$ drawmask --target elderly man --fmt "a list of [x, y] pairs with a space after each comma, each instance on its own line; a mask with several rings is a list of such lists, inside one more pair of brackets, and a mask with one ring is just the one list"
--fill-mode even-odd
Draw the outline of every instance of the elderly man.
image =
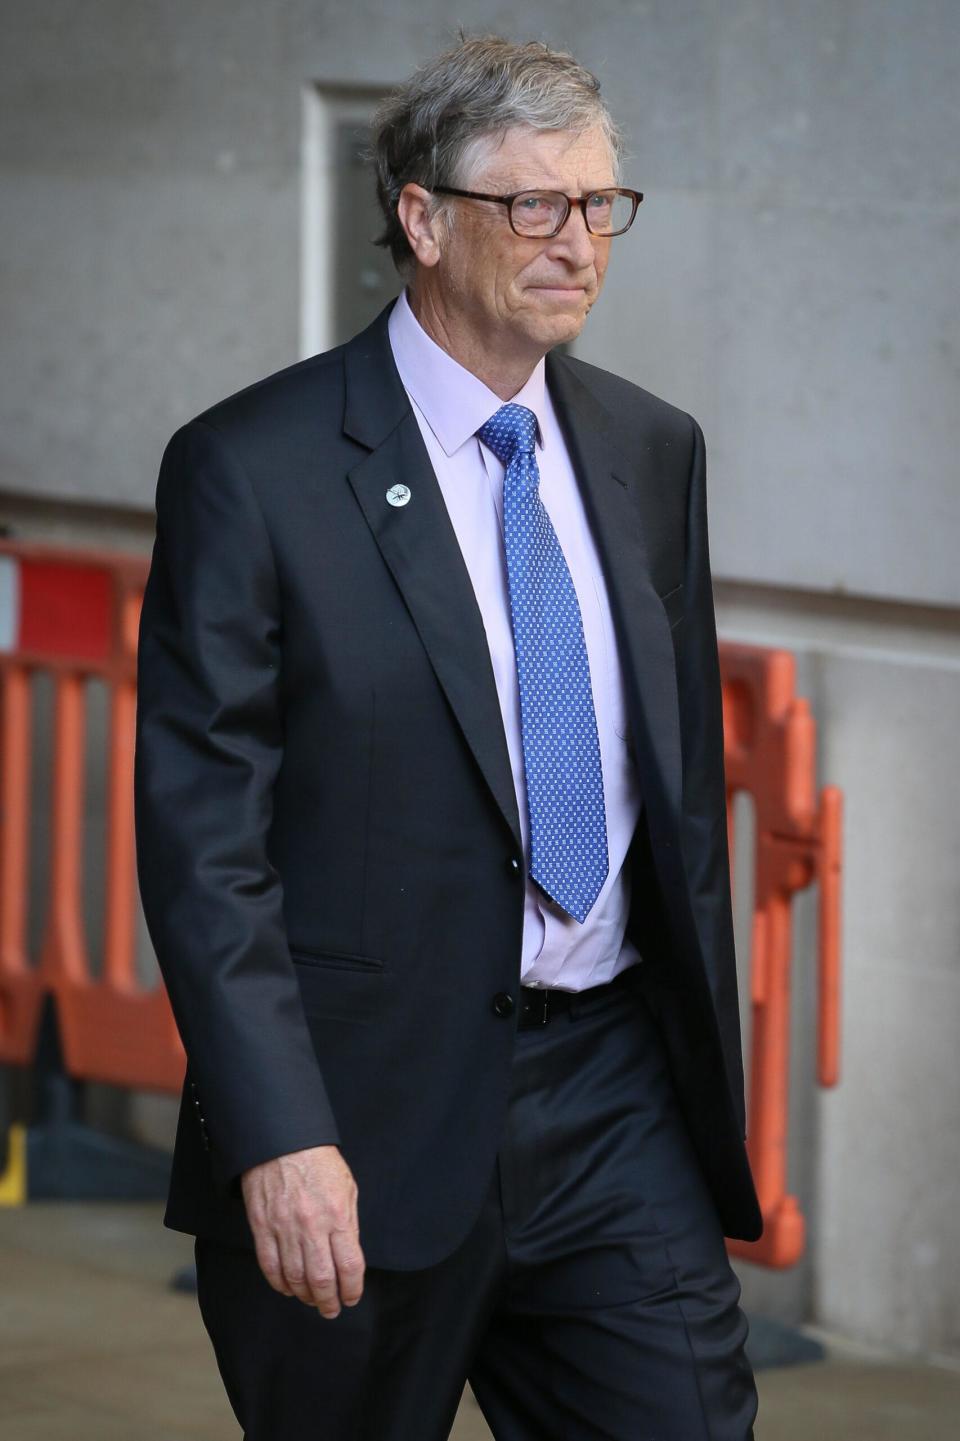
[[642, 196], [618, 184], [619, 139], [593, 77], [565, 53], [475, 38], [428, 63], [380, 108], [374, 145], [387, 244], [409, 281], [405, 294], [350, 343], [263, 380], [184, 425], [166, 448], [157, 491], [157, 535], [141, 630], [137, 786], [140, 877], [146, 914], [189, 1058], [166, 1224], [195, 1234], [200, 1305], [229, 1397], [249, 1441], [431, 1441], [448, 1436], [466, 1378], [500, 1441], [745, 1441], [757, 1404], [724, 1234], [754, 1238], [761, 1224], [743, 1144], [743, 1091], [729, 886], [718, 664], [708, 559], [703, 438], [692, 417], [611, 374], [551, 352], [577, 336], [602, 287], [613, 238], [628, 231]]

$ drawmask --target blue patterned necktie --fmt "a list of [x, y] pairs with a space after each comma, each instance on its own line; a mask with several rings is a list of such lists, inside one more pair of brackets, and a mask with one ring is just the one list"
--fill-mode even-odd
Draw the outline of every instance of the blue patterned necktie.
[[521, 710], [522, 736], [531, 837], [531, 876], [548, 896], [582, 924], [603, 886], [608, 870], [607, 834], [601, 762], [588, 659], [577, 595], [553, 525], [539, 495], [539, 473], [535, 456], [536, 416], [528, 408], [508, 402], [476, 434], [504, 465], [504, 538]]

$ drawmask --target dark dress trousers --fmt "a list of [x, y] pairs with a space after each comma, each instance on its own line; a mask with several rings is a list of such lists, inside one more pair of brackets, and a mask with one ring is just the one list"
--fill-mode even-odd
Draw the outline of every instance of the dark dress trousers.
[[[188, 1056], [166, 1223], [254, 1259], [238, 1179], [246, 1167], [298, 1149], [336, 1141], [358, 1181], [360, 1237], [369, 1269], [385, 1274], [456, 1265], [503, 1185], [504, 1149], [527, 1032], [517, 1032], [524, 873], [516, 799], [484, 627], [453, 529], [389, 347], [386, 312], [347, 345], [292, 366], [220, 403], [177, 431], [165, 451], [157, 491], [157, 535], [140, 628], [136, 781], [138, 868], [145, 913]], [[634, 1024], [642, 1017], [718, 1235], [756, 1238], [762, 1225], [744, 1146], [743, 1084], [728, 868], [719, 673], [708, 555], [703, 437], [693, 418], [623, 379], [567, 357], [547, 355], [547, 378], [582, 490], [609, 589], [644, 805], [628, 858], [633, 887], [628, 933], [643, 956], [630, 987]], [[406, 506], [390, 506], [385, 494], [399, 480], [412, 492]]]

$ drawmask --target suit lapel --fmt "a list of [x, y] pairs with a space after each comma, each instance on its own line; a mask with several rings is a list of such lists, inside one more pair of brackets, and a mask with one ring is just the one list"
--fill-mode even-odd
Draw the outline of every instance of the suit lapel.
[[[370, 451], [349, 473], [349, 483], [414, 622], [435, 673], [472, 752], [520, 850], [521, 836], [513, 779], [485, 629], [468, 572], [416, 420], [393, 362], [385, 310], [375, 322], [345, 348], [346, 399], [344, 429]], [[387, 503], [386, 492], [399, 481], [410, 489], [410, 502], [399, 507]]]
[[662, 522], [654, 479], [645, 469], [641, 457], [617, 446], [617, 420], [600, 405], [561, 356], [547, 356], [547, 381], [582, 490], [610, 594], [645, 800], [655, 814], [662, 799], [666, 806], [665, 823], [676, 827], [681, 805], [681, 743], [675, 659], [668, 616], [652, 581], [649, 542]]

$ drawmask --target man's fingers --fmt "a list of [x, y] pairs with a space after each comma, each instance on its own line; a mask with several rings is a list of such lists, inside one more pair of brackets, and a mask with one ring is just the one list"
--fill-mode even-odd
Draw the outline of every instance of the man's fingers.
[[310, 1301], [326, 1318], [332, 1318], [339, 1314], [340, 1306], [337, 1272], [327, 1235], [304, 1244], [304, 1261], [306, 1284]]
[[330, 1235], [330, 1246], [337, 1274], [339, 1294], [344, 1305], [354, 1305], [359, 1301], [362, 1295], [365, 1270], [365, 1260], [359, 1241], [358, 1233], [354, 1227], [349, 1229], [332, 1231]]
[[254, 1235], [257, 1260], [263, 1275], [272, 1288], [285, 1295], [293, 1295], [285, 1281], [278, 1247], [274, 1235], [260, 1227], [254, 1229]]
[[312, 1304], [313, 1300], [307, 1280], [306, 1267], [299, 1233], [295, 1230], [289, 1229], [279, 1232], [277, 1236], [283, 1279], [288, 1293], [308, 1304]]

